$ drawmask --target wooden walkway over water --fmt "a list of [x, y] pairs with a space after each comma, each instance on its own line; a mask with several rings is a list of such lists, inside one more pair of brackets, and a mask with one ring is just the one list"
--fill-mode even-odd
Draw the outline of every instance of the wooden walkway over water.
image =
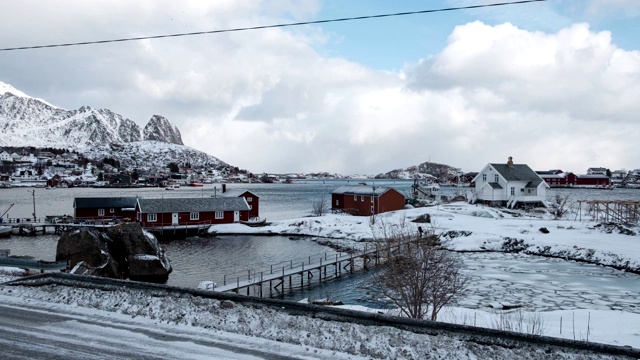
[[[367, 270], [371, 267], [378, 265], [382, 260], [381, 251], [394, 251], [387, 248], [383, 249], [375, 244], [366, 244], [360, 249], [356, 249], [347, 253], [327, 253], [317, 257], [309, 257], [301, 262], [292, 260], [284, 264], [272, 265], [267, 269], [260, 271], [247, 270], [244, 275], [225, 275], [221, 285], [215, 285], [207, 290], [222, 292], [231, 292], [262, 297], [282, 296], [287, 290], [297, 289], [353, 273], [360, 270]], [[394, 245], [395, 249], [407, 243]]]

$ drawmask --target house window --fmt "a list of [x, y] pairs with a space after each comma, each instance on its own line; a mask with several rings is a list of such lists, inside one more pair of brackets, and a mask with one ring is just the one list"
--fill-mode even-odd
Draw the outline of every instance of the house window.
[[157, 222], [157, 214], [155, 213], [149, 213], [151, 214], [147, 214], [147, 222]]
[[224, 217], [224, 211], [216, 211], [215, 214], [215, 219], [223, 219]]
[[104, 209], [98, 209], [98, 216], [104, 216], [105, 212]]
[[487, 174], [483, 174], [482, 179], [483, 182], [486, 182], [487, 180]]
[[338, 206], [339, 206], [339, 200], [336, 199], [335, 205]]
[[357, 201], [357, 195], [354, 195], [354, 201]]
[[190, 220], [199, 220], [199, 212], [191, 212], [190, 215]]
[[511, 195], [515, 195], [515, 187], [511, 187]]
[[373, 206], [370, 208], [371, 214], [375, 214], [375, 211]]
[[372, 196], [371, 199], [371, 203], [375, 202], [374, 201], [374, 196]]
[[364, 197], [362, 194], [361, 198], [361, 202], [364, 202]]
[[249, 205], [249, 209], [252, 210], [252, 205]]
[[495, 182], [498, 183], [499, 181], [499, 175], [497, 174], [495, 174]]
[[110, 208], [110, 213], [112, 213], [112, 215], [115, 211], [115, 209], [114, 208]]
[[246, 200], [248, 202], [252, 202], [252, 197], [247, 197]]

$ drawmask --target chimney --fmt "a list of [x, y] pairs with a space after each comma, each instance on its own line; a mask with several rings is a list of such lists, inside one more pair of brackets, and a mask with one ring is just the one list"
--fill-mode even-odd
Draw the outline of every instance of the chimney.
[[513, 167], [513, 163], [512, 158], [510, 155], [508, 158], [507, 165], [511, 167], [512, 165]]
[[226, 191], [226, 184], [222, 184], [222, 193], [225, 193]]

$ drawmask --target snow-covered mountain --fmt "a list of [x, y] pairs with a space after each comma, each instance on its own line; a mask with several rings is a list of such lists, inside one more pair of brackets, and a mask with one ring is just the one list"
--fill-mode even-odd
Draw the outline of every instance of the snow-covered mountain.
[[134, 121], [106, 109], [94, 109], [86, 105], [76, 110], [66, 110], [50, 104], [43, 100], [31, 97], [7, 84], [0, 81], [0, 146], [15, 147], [60, 148], [78, 151], [90, 159], [101, 159], [108, 157], [119, 160], [121, 164], [137, 163], [140, 167], [143, 158], [154, 162], [170, 160], [174, 162], [189, 161], [193, 166], [206, 164], [227, 165], [218, 159], [195, 149], [184, 146], [179, 129], [163, 116], [154, 115], [142, 130]]
[[190, 163], [193, 167], [202, 166], [210, 168], [219, 168], [229, 165], [216, 158], [203, 152], [187, 146], [151, 140], [137, 141], [125, 143], [115, 143], [86, 147], [77, 149], [77, 151], [87, 158], [98, 162], [106, 158], [112, 158], [118, 160], [122, 167], [129, 168], [158, 167], [163, 167], [172, 162], [179, 164], [183, 164]]
[[154, 115], [146, 125], [143, 131], [143, 140], [153, 140], [170, 143], [181, 145], [183, 145], [180, 132], [177, 127], [162, 116], [158, 115]]

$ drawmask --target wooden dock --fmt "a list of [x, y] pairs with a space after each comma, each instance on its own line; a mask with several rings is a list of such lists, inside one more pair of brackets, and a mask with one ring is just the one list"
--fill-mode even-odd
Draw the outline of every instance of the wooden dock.
[[[286, 291], [300, 288], [332, 279], [338, 278], [344, 275], [352, 274], [359, 270], [366, 270], [381, 263], [380, 253], [383, 249], [374, 244], [365, 244], [362, 249], [357, 250], [347, 253], [327, 253], [317, 257], [309, 257], [303, 261], [289, 261], [287, 265], [270, 266], [267, 270], [257, 271], [246, 270], [245, 275], [225, 275], [221, 285], [215, 285], [208, 290], [220, 292], [231, 292], [262, 297], [282, 296]], [[395, 248], [406, 244], [394, 245]], [[385, 252], [390, 250], [384, 248]]]
[[12, 235], [25, 236], [34, 236], [39, 235], [54, 234], [58, 235], [75, 228], [86, 227], [105, 228], [113, 226], [119, 223], [119, 220], [86, 221], [64, 222], [58, 222], [39, 219], [9, 219], [9, 222], [4, 222], [0, 225], [9, 226], [12, 228]]
[[638, 224], [640, 221], [640, 201], [636, 200], [578, 200], [578, 213], [582, 221], [582, 203], [586, 204], [585, 209], [596, 221], [600, 221], [624, 223], [633, 223]]

